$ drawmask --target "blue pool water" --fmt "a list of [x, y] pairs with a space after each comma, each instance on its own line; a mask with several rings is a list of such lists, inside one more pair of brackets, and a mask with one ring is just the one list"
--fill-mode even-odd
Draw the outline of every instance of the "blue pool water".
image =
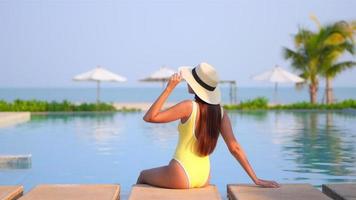
[[[143, 112], [133, 113], [88, 114], [33, 116], [29, 122], [10, 127], [0, 128], [0, 154], [32, 154], [32, 165], [27, 169], [0, 169], [0, 184], [24, 184], [26, 192], [39, 183], [120, 183], [122, 188], [122, 194], [124, 198], [128, 195], [131, 185], [135, 183], [138, 175], [141, 170], [167, 164], [172, 157], [177, 140], [177, 122], [166, 124], [152, 124], [142, 121]], [[335, 112], [270, 111], [266, 112], [229, 112], [235, 136], [244, 149], [249, 161], [259, 178], [276, 180], [281, 183], [310, 183], [319, 189], [322, 183], [356, 181], [356, 115], [351, 113]], [[238, 162], [230, 154], [220, 136], [217, 148], [211, 157], [212, 175], [211, 182], [217, 185], [221, 194], [226, 197], [226, 183], [253, 183]]]

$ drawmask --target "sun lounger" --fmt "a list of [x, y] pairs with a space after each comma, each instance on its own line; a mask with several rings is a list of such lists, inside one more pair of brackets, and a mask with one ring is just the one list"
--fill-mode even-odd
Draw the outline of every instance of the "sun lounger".
[[168, 200], [183, 200], [181, 199], [188, 200], [221, 200], [221, 198], [216, 187], [212, 185], [202, 188], [192, 189], [169, 189], [154, 187], [148, 185], [142, 184], [138, 184], [133, 186], [128, 200], [157, 200], [161, 199]]
[[23, 186], [0, 186], [0, 200], [15, 200], [22, 196], [23, 192]]
[[118, 185], [105, 184], [91, 185], [85, 185], [77, 184], [79, 185], [71, 184], [58, 184], [53, 185], [41, 185], [37, 186], [29, 192], [23, 196], [20, 200], [75, 200], [119, 200], [120, 186]]
[[322, 187], [322, 191], [328, 196], [335, 200], [356, 200], [356, 182], [354, 183], [341, 183], [327, 184], [323, 184]]
[[230, 200], [289, 200], [329, 200], [331, 199], [320, 191], [309, 184], [281, 184], [281, 187], [277, 188], [266, 188], [255, 185], [249, 184], [229, 184], [227, 187], [227, 195]]
[[31, 161], [32, 155], [30, 154], [26, 155], [0, 155], [0, 169], [26, 169], [31, 168]]

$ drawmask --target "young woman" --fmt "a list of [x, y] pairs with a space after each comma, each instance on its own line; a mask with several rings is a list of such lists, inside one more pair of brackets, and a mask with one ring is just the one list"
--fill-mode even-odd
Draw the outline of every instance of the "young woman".
[[[280, 187], [277, 182], [257, 178], [247, 159], [247, 158], [242, 148], [236, 140], [233, 133], [229, 118], [220, 105], [220, 91], [218, 85], [219, 79], [216, 71], [212, 66], [206, 63], [202, 63], [192, 69], [188, 67], [181, 67], [179, 73], [172, 76], [163, 92], [152, 105], [143, 118], [146, 122], [159, 123], [165, 123], [177, 120], [181, 120], [178, 126], [179, 135], [179, 139], [174, 156], [167, 166], [144, 170], [140, 174], [137, 181], [138, 184], [143, 183], [166, 188], [184, 189], [188, 188], [203, 187], [209, 184], [210, 176], [210, 166], [209, 155], [213, 152], [220, 133], [223, 138], [230, 152], [242, 166], [254, 183], [263, 187]], [[180, 82], [183, 77], [187, 81], [189, 93], [195, 94], [195, 101], [189, 100], [185, 100], [165, 110], [161, 110], [162, 107], [169, 95]]]

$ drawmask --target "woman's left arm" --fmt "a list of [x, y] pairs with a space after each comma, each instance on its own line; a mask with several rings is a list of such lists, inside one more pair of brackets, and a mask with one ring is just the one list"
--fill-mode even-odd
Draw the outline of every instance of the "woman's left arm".
[[166, 87], [161, 94], [151, 106], [143, 118], [145, 122], [159, 123], [163, 123], [172, 121], [183, 118], [189, 116], [192, 109], [191, 103], [187, 100], [179, 103], [165, 110], [161, 111], [161, 109], [166, 100], [174, 89], [180, 82], [182, 78], [180, 74], [175, 73], [170, 79]]
[[244, 169], [256, 185], [259, 185], [265, 187], [280, 187], [280, 186], [277, 182], [273, 181], [266, 180], [260, 179], [257, 177], [249, 162], [245, 153], [243, 149], [236, 139], [233, 133], [230, 120], [226, 112], [224, 112], [221, 127], [221, 134], [228, 148], [231, 153], [236, 159]]

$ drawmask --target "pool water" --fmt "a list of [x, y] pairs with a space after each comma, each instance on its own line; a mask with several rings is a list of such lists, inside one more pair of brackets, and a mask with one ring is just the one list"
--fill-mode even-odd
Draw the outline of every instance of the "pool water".
[[[128, 195], [131, 187], [136, 181], [140, 170], [166, 165], [173, 155], [178, 138], [177, 126], [178, 122], [163, 124], [155, 124], [147, 123], [142, 120], [143, 112], [135, 113], [75, 114], [33, 115], [31, 121], [11, 127], [0, 128], [0, 154], [32, 154], [32, 163], [28, 168], [18, 167], [0, 169], [0, 184], [23, 184], [26, 192], [37, 184], [50, 183], [119, 183], [122, 189], [121, 193], [124, 198]], [[254, 112], [229, 112], [235, 136], [243, 148], [251, 165], [259, 178], [274, 180], [280, 183], [309, 183], [320, 189], [321, 184], [333, 182], [347, 182], [356, 181], [356, 114], [344, 112], [288, 111], [256, 111]], [[226, 183], [253, 183], [241, 166], [231, 155], [220, 136], [217, 147], [211, 157], [211, 183], [217, 185], [222, 196], [226, 197]]]

